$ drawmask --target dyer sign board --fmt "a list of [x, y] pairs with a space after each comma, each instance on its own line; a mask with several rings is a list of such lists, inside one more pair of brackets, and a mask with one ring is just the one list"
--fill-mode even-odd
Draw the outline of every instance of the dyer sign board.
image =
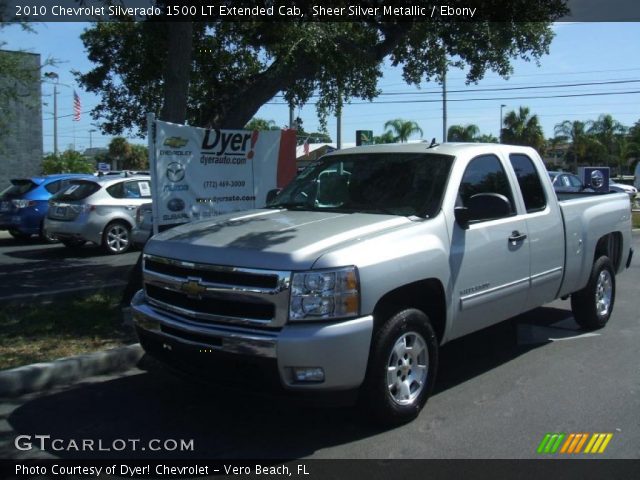
[[224, 213], [255, 208], [264, 206], [267, 193], [271, 189], [284, 187], [296, 175], [295, 159], [296, 135], [294, 130], [259, 131], [206, 129], [174, 124], [150, 119], [150, 151], [153, 187], [154, 226], [182, 223], [211, 217]]

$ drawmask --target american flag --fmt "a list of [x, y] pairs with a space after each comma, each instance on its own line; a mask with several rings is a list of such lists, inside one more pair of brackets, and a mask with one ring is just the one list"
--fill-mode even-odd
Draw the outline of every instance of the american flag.
[[80, 98], [77, 94], [75, 90], [74, 89], [73, 98], [73, 121], [80, 121], [81, 113], [81, 103]]

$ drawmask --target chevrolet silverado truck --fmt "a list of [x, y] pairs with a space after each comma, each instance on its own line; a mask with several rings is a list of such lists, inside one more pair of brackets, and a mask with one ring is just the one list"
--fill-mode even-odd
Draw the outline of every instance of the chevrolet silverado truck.
[[143, 269], [144, 287], [132, 300], [133, 319], [142, 345], [146, 352], [179, 370], [197, 374], [199, 378], [258, 391], [282, 392], [314, 399], [324, 395], [358, 401], [376, 419], [389, 425], [413, 420], [424, 405], [434, 385], [440, 345], [557, 299], [570, 297], [575, 321], [585, 329], [599, 329], [609, 321], [614, 304], [617, 274], [628, 268], [632, 259], [630, 202], [625, 194], [555, 194], [541, 158], [532, 148], [492, 144], [415, 144], [364, 146], [330, 153], [311, 165], [263, 208], [182, 225], [152, 237], [145, 247]]

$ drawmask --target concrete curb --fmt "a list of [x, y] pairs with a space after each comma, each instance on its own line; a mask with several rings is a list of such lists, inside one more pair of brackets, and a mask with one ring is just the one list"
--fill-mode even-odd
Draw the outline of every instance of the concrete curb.
[[87, 377], [127, 370], [136, 365], [145, 353], [139, 344], [134, 344], [128, 346], [87, 354], [63, 358], [50, 362], [33, 364], [4, 371], [0, 371], [0, 397], [9, 397], [44, 390], [52, 387], [71, 383]]

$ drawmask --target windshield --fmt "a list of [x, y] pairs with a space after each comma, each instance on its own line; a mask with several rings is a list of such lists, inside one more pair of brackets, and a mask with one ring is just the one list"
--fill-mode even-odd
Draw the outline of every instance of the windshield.
[[405, 216], [435, 216], [440, 207], [444, 190], [454, 157], [439, 154], [425, 153], [365, 153], [359, 154], [332, 155], [325, 158], [307, 168], [272, 201], [266, 207], [322, 211], [330, 210], [351, 213], [378, 213]]

